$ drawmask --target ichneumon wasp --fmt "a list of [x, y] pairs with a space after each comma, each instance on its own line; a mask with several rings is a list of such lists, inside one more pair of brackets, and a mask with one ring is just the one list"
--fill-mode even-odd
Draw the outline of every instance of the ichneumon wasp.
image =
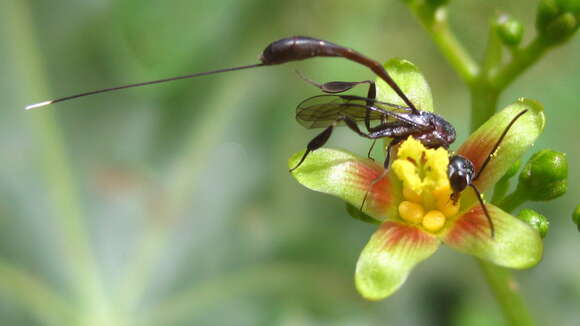
[[[334, 128], [343, 123], [360, 136], [375, 140], [381, 138], [391, 138], [384, 164], [385, 172], [388, 168], [391, 147], [412, 135], [428, 147], [434, 148], [442, 146], [446, 148], [455, 141], [455, 129], [450, 123], [435, 113], [418, 110], [379, 62], [369, 58], [354, 50], [323, 40], [300, 36], [295, 36], [274, 41], [267, 46], [259, 57], [261, 63], [215, 70], [139, 83], [130, 84], [82, 93], [33, 104], [26, 107], [27, 110], [86, 96], [113, 91], [239, 70], [276, 65], [317, 57], [341, 57], [355, 62], [367, 67], [388, 84], [407, 106], [400, 106], [376, 100], [376, 87], [373, 81], [316, 83], [301, 76], [306, 81], [320, 88], [323, 92], [332, 94], [344, 92], [360, 84], [369, 83], [367, 98], [349, 95], [320, 95], [309, 98], [298, 105], [296, 119], [307, 128], [326, 128], [308, 143], [306, 152], [297, 165], [291, 171], [299, 167], [311, 151], [323, 146], [329, 138]], [[471, 161], [458, 155], [451, 156], [448, 171], [448, 175], [453, 191], [451, 200], [457, 200], [461, 192], [468, 186], [474, 189], [490, 224], [492, 237], [494, 233], [493, 224], [479, 191], [473, 183], [478, 178], [511, 127], [526, 111], [522, 111], [510, 122], [479, 171], [475, 172]], [[360, 130], [357, 124], [363, 121], [367, 132]], [[379, 125], [371, 126], [371, 121], [378, 121]], [[384, 173], [376, 179], [383, 177]]]

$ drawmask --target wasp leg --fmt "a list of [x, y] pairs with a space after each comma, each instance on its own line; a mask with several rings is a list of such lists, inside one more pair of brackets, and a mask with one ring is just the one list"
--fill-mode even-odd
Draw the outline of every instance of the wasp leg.
[[374, 161], [374, 159], [371, 155], [371, 153], [376, 143], [377, 139], [374, 139], [371, 145], [367, 154], [367, 157], [372, 160]]
[[[369, 88], [367, 94], [367, 98], [366, 105], [371, 107], [374, 106], [376, 97], [376, 87], [375, 83], [371, 81], [366, 81], [369, 82]], [[364, 119], [365, 126], [368, 132], [372, 131], [371, 130], [370, 121], [370, 116], [371, 110], [367, 110], [365, 116], [365, 121]]]
[[300, 160], [297, 165], [289, 170], [289, 173], [293, 171], [301, 165], [309, 154], [313, 151], [323, 146], [327, 142], [330, 137], [332, 133], [333, 129], [338, 122], [338, 120], [315, 137], [307, 144], [307, 148], [305, 152]]
[[371, 181], [369, 187], [366, 192], [360, 207], [361, 212], [363, 208], [369, 193], [374, 185], [384, 178], [387, 175], [389, 167], [390, 161], [391, 151], [392, 147], [396, 145], [404, 139], [398, 138], [394, 138], [389, 144], [387, 148], [387, 151], [385, 160], [383, 164], [384, 168], [384, 169], [381, 174]]
[[359, 81], [357, 82], [335, 81], [324, 83], [319, 83], [308, 78], [303, 75], [297, 70], [295, 70], [299, 77], [308, 83], [318, 88], [324, 92], [332, 94], [341, 93], [347, 91], [360, 84], [364, 84], [366, 83], [374, 85], [374, 82], [370, 80]]
[[289, 173], [293, 171], [301, 165], [309, 154], [313, 151], [323, 146], [327, 142], [331, 135], [334, 128], [339, 122], [344, 121], [348, 127], [356, 133], [363, 137], [371, 139], [376, 139], [386, 137], [382, 134], [378, 133], [366, 133], [360, 130], [356, 122], [352, 119], [346, 116], [342, 116], [337, 119], [328, 127], [314, 138], [308, 143], [306, 151], [296, 166], [289, 170]]

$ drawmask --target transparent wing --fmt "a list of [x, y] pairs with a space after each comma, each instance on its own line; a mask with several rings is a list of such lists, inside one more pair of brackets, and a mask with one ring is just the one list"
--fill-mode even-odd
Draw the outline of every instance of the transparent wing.
[[[296, 118], [299, 123], [306, 128], [310, 129], [315, 128], [323, 128], [333, 124], [340, 116], [346, 116], [358, 122], [367, 120], [387, 122], [390, 121], [399, 121], [404, 122], [408, 121], [407, 115], [411, 112], [410, 108], [400, 106], [388, 103], [377, 101], [362, 97], [349, 95], [318, 95], [307, 99], [300, 103], [296, 110]], [[344, 124], [341, 121], [338, 125]]]

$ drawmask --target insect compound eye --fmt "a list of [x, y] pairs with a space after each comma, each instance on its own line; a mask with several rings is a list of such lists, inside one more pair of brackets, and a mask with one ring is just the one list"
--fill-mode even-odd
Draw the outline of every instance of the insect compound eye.
[[470, 182], [470, 176], [462, 171], [457, 171], [457, 170], [453, 173], [449, 175], [449, 179], [450, 185], [453, 190], [453, 191], [457, 193], [462, 191], [467, 187]]

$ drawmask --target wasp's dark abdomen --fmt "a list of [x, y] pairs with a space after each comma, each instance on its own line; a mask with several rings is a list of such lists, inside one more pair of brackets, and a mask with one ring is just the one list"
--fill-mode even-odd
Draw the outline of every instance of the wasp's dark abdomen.
[[302, 60], [314, 57], [334, 57], [341, 56], [345, 48], [339, 46], [330, 42], [309, 37], [297, 36], [278, 40], [268, 45], [262, 53], [259, 60], [266, 65], [273, 65], [286, 63], [292, 61]]

